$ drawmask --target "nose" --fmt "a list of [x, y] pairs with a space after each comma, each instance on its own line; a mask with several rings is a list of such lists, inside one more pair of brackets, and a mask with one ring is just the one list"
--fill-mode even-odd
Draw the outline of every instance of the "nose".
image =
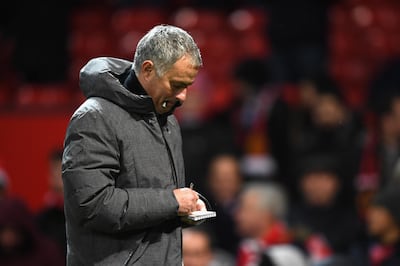
[[188, 89], [184, 89], [176, 95], [176, 99], [180, 101], [182, 103], [186, 100], [187, 90]]

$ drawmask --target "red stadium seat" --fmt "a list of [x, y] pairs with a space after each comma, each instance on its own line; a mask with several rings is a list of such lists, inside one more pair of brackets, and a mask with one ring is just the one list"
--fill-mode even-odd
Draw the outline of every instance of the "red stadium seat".
[[112, 37], [108, 32], [100, 30], [96, 30], [98, 31], [84, 32], [76, 31], [71, 34], [70, 48], [72, 59], [77, 59], [75, 58], [84, 59], [89, 59], [93, 57], [103, 56], [108, 55], [112, 55], [114, 50], [114, 43]]
[[111, 21], [111, 29], [113, 33], [118, 36], [122, 36], [129, 32], [135, 31], [136, 32], [145, 33], [151, 28], [156, 25], [165, 23], [167, 22], [163, 11], [159, 9], [151, 8], [133, 8], [129, 9], [122, 9], [117, 11], [112, 14]]
[[345, 7], [340, 5], [338, 5], [330, 9], [329, 15], [329, 19], [331, 27], [336, 28], [346, 28], [351, 22], [351, 18], [349, 10]]
[[346, 102], [348, 106], [354, 110], [361, 110], [365, 107], [367, 95], [367, 89], [365, 85], [364, 84], [344, 83], [342, 84], [341, 85], [342, 91]]
[[371, 6], [365, 5], [360, 4], [353, 7], [351, 11], [351, 14], [353, 22], [356, 26], [363, 28], [364, 27], [368, 27], [373, 25], [375, 21], [373, 10]]
[[352, 56], [356, 54], [360, 54], [360, 50], [358, 46], [358, 42], [355, 41], [356, 38], [360, 38], [358, 36], [356, 37], [350, 32], [345, 30], [341, 30], [337, 29], [332, 31], [329, 37], [330, 48], [331, 56], [336, 57], [345, 57]]
[[214, 10], [201, 10], [189, 8], [183, 8], [176, 11], [170, 19], [171, 24], [176, 25], [185, 29], [190, 32], [195, 31], [201, 31], [206, 34], [211, 33], [215, 33], [226, 32], [228, 28], [225, 18], [224, 13]]
[[17, 107], [21, 109], [44, 108], [57, 108], [70, 106], [72, 102], [70, 91], [65, 84], [48, 84], [44, 85], [32, 84], [25, 84], [18, 89], [16, 97], [16, 101]]
[[121, 58], [129, 60], [132, 60], [136, 46], [138, 42], [144, 34], [143, 32], [140, 32], [132, 30], [133, 31], [126, 32], [126, 33], [119, 36], [116, 36], [116, 48], [114, 52], [115, 56]]
[[270, 47], [265, 34], [261, 34], [253, 32], [252, 33], [244, 34], [243, 38], [239, 38], [238, 48], [237, 52], [239, 50], [242, 55], [242, 57], [259, 57], [264, 58], [268, 56], [270, 52]]
[[228, 79], [224, 79], [226, 80], [221, 80], [215, 83], [213, 87], [211, 89], [212, 93], [212, 97], [210, 100], [210, 109], [215, 113], [220, 113], [220, 112], [225, 110], [230, 106], [234, 99], [233, 86], [232, 81]]
[[266, 12], [262, 9], [239, 9], [234, 11], [230, 14], [228, 18], [229, 22], [229, 26], [230, 26], [232, 30], [237, 32], [240, 34], [244, 32], [256, 32], [261, 34], [265, 34], [266, 32], [267, 17]]
[[388, 32], [398, 32], [400, 24], [400, 19], [399, 17], [400, 11], [399, 7], [391, 6], [387, 5], [383, 5], [375, 9], [374, 14], [375, 12], [376, 21], [377, 25], [384, 30]]
[[400, 31], [399, 33], [393, 34], [389, 36], [388, 41], [394, 56], [400, 56]]
[[365, 35], [365, 45], [370, 49], [369, 53], [374, 57], [378, 59], [380, 59], [378, 58], [384, 59], [388, 57], [392, 54], [392, 50], [390, 45], [390, 41], [388, 39], [388, 35], [381, 29], [377, 27], [376, 27], [368, 29]]
[[200, 47], [202, 52], [203, 60], [205, 67], [206, 67], [211, 78], [215, 80], [225, 79], [230, 76], [231, 70], [234, 64], [238, 59], [239, 53], [237, 43], [230, 34], [213, 34], [208, 35], [206, 41]]
[[109, 11], [105, 9], [99, 9], [92, 8], [88, 9], [79, 9], [73, 12], [71, 19], [71, 31], [75, 31], [88, 32], [99, 30], [107, 30], [109, 25], [110, 17]]
[[366, 83], [370, 77], [371, 71], [373, 67], [370, 62], [363, 58], [336, 58], [332, 60], [330, 66], [330, 70], [333, 77], [339, 82], [343, 82], [347, 84], [366, 84]]

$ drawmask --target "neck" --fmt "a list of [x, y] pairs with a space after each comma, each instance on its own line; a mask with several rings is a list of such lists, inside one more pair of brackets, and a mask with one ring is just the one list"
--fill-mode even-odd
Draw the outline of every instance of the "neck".
[[400, 229], [395, 226], [387, 230], [387, 231], [381, 238], [381, 242], [384, 244], [393, 244], [399, 241], [400, 237]]
[[127, 77], [124, 83], [124, 87], [128, 89], [131, 92], [138, 95], [146, 95], [148, 94], [142, 85], [143, 83], [143, 82], [140, 78], [136, 76], [135, 72], [132, 70]]

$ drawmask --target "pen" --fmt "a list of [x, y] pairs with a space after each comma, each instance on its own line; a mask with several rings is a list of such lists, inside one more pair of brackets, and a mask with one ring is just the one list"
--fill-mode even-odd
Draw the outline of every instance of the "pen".
[[190, 188], [192, 191], [194, 187], [194, 183], [192, 181], [190, 184]]

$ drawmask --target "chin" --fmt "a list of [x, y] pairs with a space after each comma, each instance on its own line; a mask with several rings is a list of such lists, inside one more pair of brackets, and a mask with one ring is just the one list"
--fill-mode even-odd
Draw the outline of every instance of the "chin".
[[239, 235], [243, 237], [252, 237], [253, 233], [252, 235], [252, 230], [248, 229], [244, 227], [242, 228], [237, 228], [237, 230], [236, 230]]

